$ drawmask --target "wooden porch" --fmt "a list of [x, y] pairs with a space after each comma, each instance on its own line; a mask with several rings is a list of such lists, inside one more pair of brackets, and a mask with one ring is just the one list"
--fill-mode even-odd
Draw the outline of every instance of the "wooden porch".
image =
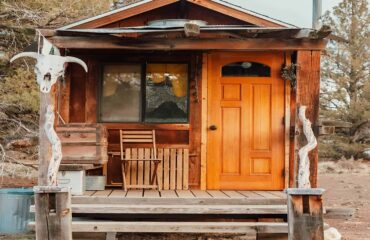
[[88, 191], [82, 196], [72, 196], [72, 213], [97, 214], [142, 214], [146, 215], [161, 214], [192, 214], [251, 215], [276, 215], [280, 218], [284, 218], [287, 212], [285, 193], [278, 191], [230, 191], [210, 190], [206, 191], [196, 190], [164, 190], [160, 191], [154, 190], [130, 190], [126, 191], [112, 189], [103, 191]]
[[[286, 220], [287, 216], [286, 194], [280, 191], [233, 191], [209, 190], [205, 191], [199, 190], [132, 190], [124, 191], [120, 189], [108, 189], [103, 191], [87, 191], [83, 196], [72, 196], [72, 213], [75, 218], [72, 223], [72, 231], [78, 233], [110, 233], [126, 233], [130, 232], [145, 233], [223, 233], [244, 234], [253, 237], [250, 239], [265, 239], [258, 236], [270, 235], [287, 237], [288, 227]], [[30, 211], [35, 211], [33, 206]]]

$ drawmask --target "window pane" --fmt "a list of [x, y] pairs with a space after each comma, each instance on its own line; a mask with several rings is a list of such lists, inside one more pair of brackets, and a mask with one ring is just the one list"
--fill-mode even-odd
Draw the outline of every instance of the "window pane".
[[103, 86], [101, 104], [101, 122], [140, 122], [141, 98], [141, 65], [125, 65], [105, 65], [103, 75]]
[[227, 77], [227, 76], [234, 77], [239, 77], [237, 76], [244, 77], [269, 77], [270, 75], [270, 67], [266, 65], [260, 63], [252, 62], [236, 62], [229, 64], [222, 67], [222, 76]]
[[146, 89], [146, 106], [145, 121], [148, 122], [183, 123], [188, 121], [188, 64], [147, 64]]

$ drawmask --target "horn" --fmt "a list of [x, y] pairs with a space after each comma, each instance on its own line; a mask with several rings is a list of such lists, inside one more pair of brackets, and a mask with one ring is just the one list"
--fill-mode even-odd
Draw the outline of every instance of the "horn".
[[20, 53], [14, 56], [10, 61], [11, 62], [12, 62], [19, 58], [24, 57], [29, 57], [37, 59], [39, 55], [38, 53], [34, 52], [22, 52], [24, 53]]
[[66, 58], [65, 56], [65, 62], [70, 62], [79, 64], [83, 67], [86, 72], [88, 72], [88, 68], [85, 62], [78, 58], [74, 57], [67, 56]]

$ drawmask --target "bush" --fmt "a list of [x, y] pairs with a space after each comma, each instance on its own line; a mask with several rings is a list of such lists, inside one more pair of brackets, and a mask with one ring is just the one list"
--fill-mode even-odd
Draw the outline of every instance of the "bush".
[[14, 70], [13, 74], [10, 74], [0, 81], [0, 102], [12, 105], [16, 105], [20, 108], [25, 112], [38, 113], [39, 107], [39, 91], [35, 75], [32, 70], [28, 70], [23, 68], [18, 68]]

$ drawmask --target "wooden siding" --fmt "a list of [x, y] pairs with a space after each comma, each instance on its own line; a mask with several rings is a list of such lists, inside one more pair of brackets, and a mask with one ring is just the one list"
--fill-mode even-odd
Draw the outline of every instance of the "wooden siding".
[[[201, 60], [196, 53], [177, 52], [176, 54], [170, 54], [162, 52], [161, 54], [147, 53], [136, 52], [134, 55], [121, 51], [103, 51], [95, 50], [93, 55], [85, 51], [78, 50], [69, 54], [83, 59], [88, 63], [89, 71], [87, 75], [80, 66], [72, 64], [67, 73], [65, 83], [61, 85], [61, 99], [59, 111], [65, 122], [70, 123], [94, 123], [98, 122], [97, 114], [98, 110], [99, 86], [101, 71], [101, 64], [108, 62], [139, 62], [144, 61], [162, 62], [166, 61], [173, 62], [188, 62], [191, 66], [191, 70], [189, 75], [190, 81], [189, 85], [190, 89], [189, 104], [190, 108], [189, 115], [189, 123], [185, 124], [157, 124], [135, 123], [103, 123], [108, 131], [108, 151], [119, 151], [119, 144], [118, 129], [155, 129], [157, 134], [157, 142], [161, 148], [170, 147], [184, 147], [189, 149], [189, 168], [193, 170], [188, 173], [188, 185], [196, 189], [200, 187], [200, 134], [201, 112]], [[116, 183], [121, 181], [120, 163], [117, 159], [110, 156], [108, 167], [113, 175], [108, 177], [108, 184]]]

